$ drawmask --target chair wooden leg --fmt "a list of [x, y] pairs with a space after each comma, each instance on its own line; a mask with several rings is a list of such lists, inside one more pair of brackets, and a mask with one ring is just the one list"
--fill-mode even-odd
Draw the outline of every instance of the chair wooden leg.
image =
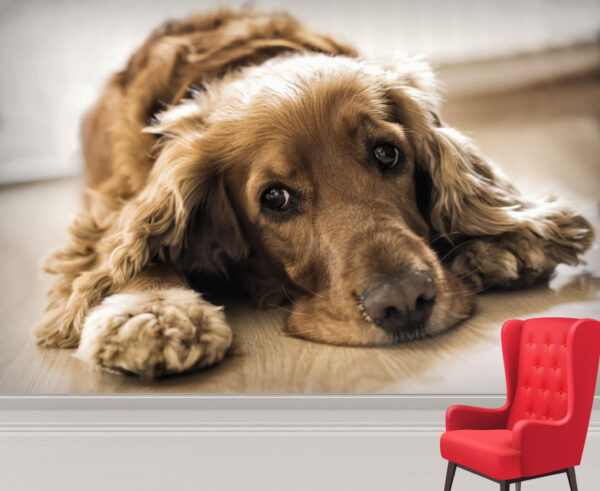
[[453, 481], [456, 470], [456, 464], [450, 461], [448, 463], [444, 491], [450, 491], [452, 486]]
[[516, 485], [516, 491], [521, 491], [521, 482], [517, 482], [515, 483]]
[[510, 487], [510, 483], [506, 481], [501, 481], [500, 484], [500, 491], [509, 491]]
[[571, 491], [578, 491], [578, 489], [574, 467], [570, 467], [566, 471]]

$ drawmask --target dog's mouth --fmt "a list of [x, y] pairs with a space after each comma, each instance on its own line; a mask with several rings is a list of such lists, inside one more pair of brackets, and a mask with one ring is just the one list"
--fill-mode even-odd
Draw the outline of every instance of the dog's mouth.
[[422, 340], [431, 337], [431, 335], [427, 330], [427, 322], [416, 322], [409, 320], [408, 324], [398, 329], [387, 329], [381, 325], [381, 322], [371, 317], [365, 309], [360, 296], [353, 292], [353, 296], [359, 312], [363, 320], [371, 326], [374, 326], [385, 331], [391, 338], [393, 344], [402, 344]]

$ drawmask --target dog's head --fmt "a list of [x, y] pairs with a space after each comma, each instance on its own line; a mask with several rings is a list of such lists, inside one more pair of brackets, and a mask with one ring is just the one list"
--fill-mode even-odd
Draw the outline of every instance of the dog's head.
[[149, 131], [162, 135], [157, 158], [148, 183], [124, 215], [131, 237], [112, 256], [115, 267], [134, 269], [159, 253], [179, 263], [183, 269], [218, 274], [242, 264], [230, 278], [233, 283], [243, 281], [236, 276], [241, 270], [256, 290], [279, 290], [283, 296], [294, 296], [287, 329], [290, 333], [319, 341], [344, 344], [380, 344], [412, 340], [442, 331], [469, 315], [473, 299], [463, 284], [444, 267], [432, 244], [457, 230], [474, 236], [504, 232], [514, 190], [480, 158], [462, 135], [440, 124], [437, 114], [438, 101], [431, 72], [425, 63], [407, 58], [389, 69], [354, 59], [311, 54], [278, 57], [256, 67], [244, 68], [206, 87], [194, 97], [164, 112]]

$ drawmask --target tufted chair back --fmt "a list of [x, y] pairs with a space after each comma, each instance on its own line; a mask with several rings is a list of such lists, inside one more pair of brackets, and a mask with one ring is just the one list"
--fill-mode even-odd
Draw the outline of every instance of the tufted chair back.
[[600, 321], [591, 319], [551, 318], [536, 318], [526, 320], [512, 319], [505, 322], [502, 328], [502, 348], [507, 387], [507, 403], [499, 408], [483, 408], [460, 405], [450, 407], [446, 414], [446, 432], [441, 436], [440, 449], [443, 457], [449, 461], [445, 489], [450, 490], [455, 469], [459, 466], [500, 482], [502, 490], [508, 490], [511, 483], [566, 471], [573, 489], [577, 489], [574, 467], [581, 463], [592, 408], [600, 358]]
[[524, 321], [518, 345], [518, 374], [512, 406], [508, 419], [507, 428], [511, 429], [517, 421], [531, 419], [549, 421], [558, 420], [566, 416], [569, 390], [567, 374], [568, 331], [576, 319], [565, 318], [553, 319], [538, 318]]

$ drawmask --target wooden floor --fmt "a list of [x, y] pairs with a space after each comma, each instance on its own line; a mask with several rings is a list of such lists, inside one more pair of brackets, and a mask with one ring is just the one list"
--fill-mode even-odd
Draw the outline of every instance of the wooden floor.
[[[504, 393], [504, 377], [499, 341], [501, 323], [506, 319], [542, 316], [600, 317], [600, 251], [597, 241], [586, 257], [588, 265], [576, 267], [561, 266], [549, 283], [524, 291], [481, 294], [476, 314], [453, 331], [426, 341], [389, 348], [355, 348], [327, 346], [287, 337], [280, 330], [285, 317], [282, 311], [255, 311], [240, 305], [226, 312], [235, 334], [235, 352], [219, 366], [199, 373], [172, 377], [146, 384], [134, 378], [109, 374], [91, 369], [74, 359], [68, 350], [41, 349], [35, 346], [30, 330], [42, 308], [44, 291], [50, 279], [40, 277], [38, 263], [48, 250], [60, 244], [67, 224], [78, 207], [79, 179], [63, 180], [0, 189], [0, 393], [215, 392], [318, 393]], [[600, 80], [588, 77], [500, 95], [448, 101], [442, 119], [471, 135], [489, 156], [493, 157], [522, 190], [532, 192], [550, 191], [567, 199], [599, 229], [600, 145], [598, 118], [600, 111]]]

